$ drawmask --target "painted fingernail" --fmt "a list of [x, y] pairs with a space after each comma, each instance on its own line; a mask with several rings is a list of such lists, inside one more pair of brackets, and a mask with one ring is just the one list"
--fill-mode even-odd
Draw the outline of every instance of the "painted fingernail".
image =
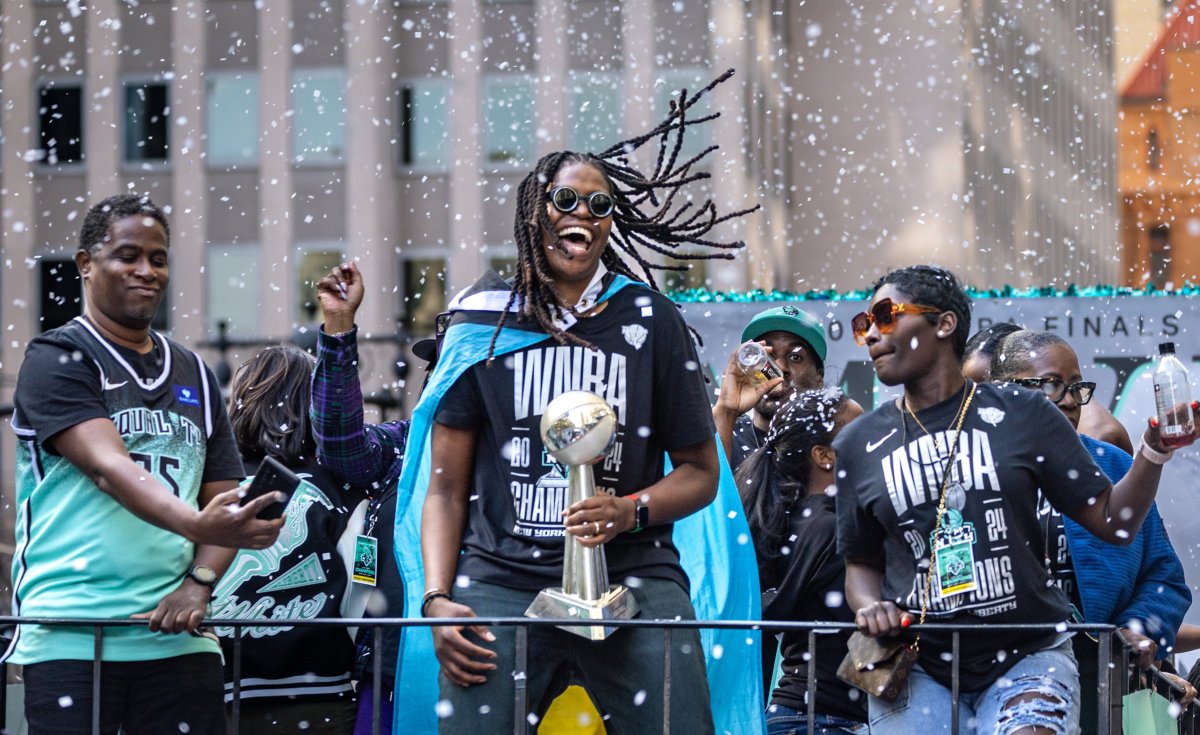
[[1150, 419], [1150, 423], [1152, 427], [1157, 428], [1159, 427], [1159, 421], [1157, 417], [1153, 417]]
[[905, 615], [901, 617], [901, 627], [908, 628], [912, 624], [912, 620], [911, 616]]

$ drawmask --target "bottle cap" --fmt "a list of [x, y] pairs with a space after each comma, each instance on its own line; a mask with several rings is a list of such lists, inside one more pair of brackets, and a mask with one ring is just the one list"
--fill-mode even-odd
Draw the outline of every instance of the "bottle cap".
[[1168, 354], [1175, 354], [1175, 344], [1172, 342], [1164, 342], [1159, 345], [1159, 355]]

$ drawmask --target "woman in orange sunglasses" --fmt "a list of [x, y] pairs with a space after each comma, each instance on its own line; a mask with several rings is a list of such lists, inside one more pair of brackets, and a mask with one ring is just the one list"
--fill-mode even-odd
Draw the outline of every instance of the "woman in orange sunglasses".
[[[1038, 393], [967, 381], [960, 370], [970, 323], [970, 302], [956, 276], [942, 268], [921, 265], [893, 271], [875, 284], [870, 309], [852, 320], [856, 338], [866, 346], [881, 383], [903, 387], [904, 394], [848, 426], [836, 439], [838, 550], [846, 559], [846, 595], [860, 632], [869, 637], [908, 635], [918, 659], [895, 700], [868, 697], [872, 732], [949, 732], [953, 667], [959, 671], [961, 733], [1017, 733], [1041, 728], [1064, 733], [1078, 733], [1080, 691], [1076, 664], [1067, 635], [1054, 629], [971, 632], [969, 626], [1040, 622], [1057, 625], [1070, 619], [1068, 599], [1050, 581], [1044, 564], [1037, 512], [1039, 487], [1049, 502], [1096, 536], [1112, 543], [1129, 544], [1150, 509], [1165, 452], [1153, 427], [1127, 476], [1114, 488], [1099, 470], [1061, 411]], [[953, 658], [951, 631], [906, 631], [909, 622], [949, 623], [967, 629]]]

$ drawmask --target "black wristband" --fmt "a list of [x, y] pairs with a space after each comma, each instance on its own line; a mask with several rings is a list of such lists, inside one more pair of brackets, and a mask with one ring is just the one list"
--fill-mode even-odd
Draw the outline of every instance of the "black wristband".
[[436, 591], [427, 593], [423, 599], [421, 607], [421, 617], [427, 617], [427, 607], [432, 601], [439, 598], [443, 598], [448, 600], [452, 600], [452, 597], [447, 593], [439, 591]]

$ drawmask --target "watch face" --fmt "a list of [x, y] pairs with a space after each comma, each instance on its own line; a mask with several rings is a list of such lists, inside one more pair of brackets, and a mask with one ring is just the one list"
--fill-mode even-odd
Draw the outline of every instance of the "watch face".
[[211, 585], [216, 581], [217, 575], [212, 569], [202, 566], [195, 566], [191, 571], [191, 576], [197, 581], [203, 584]]

